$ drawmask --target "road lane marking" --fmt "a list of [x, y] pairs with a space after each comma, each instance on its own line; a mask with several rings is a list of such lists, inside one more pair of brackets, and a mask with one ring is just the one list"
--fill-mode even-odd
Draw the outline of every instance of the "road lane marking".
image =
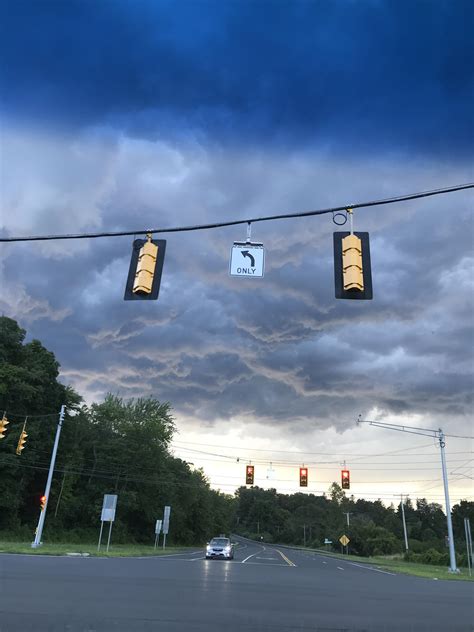
[[322, 563], [326, 565], [327, 565], [327, 562], [323, 561]]
[[343, 572], [344, 568], [338, 566], [337, 569], [342, 570]]
[[390, 572], [364, 565], [351, 562], [348, 563], [350, 564], [357, 567], [372, 571], [390, 575], [394, 576], [397, 574], [395, 573]]
[[266, 550], [264, 546], [263, 549], [264, 550], [258, 551], [255, 553], [250, 555], [243, 560], [242, 561], [241, 563], [243, 564], [244, 563], [251, 558], [255, 556], [256, 556]]
[[281, 556], [284, 560], [290, 566], [296, 567], [296, 564], [294, 563], [285, 556], [280, 550], [276, 549], [275, 549]]

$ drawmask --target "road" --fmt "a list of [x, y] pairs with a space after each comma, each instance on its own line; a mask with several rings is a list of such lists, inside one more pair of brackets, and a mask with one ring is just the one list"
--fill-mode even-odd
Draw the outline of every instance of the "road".
[[372, 568], [308, 552], [246, 542], [239, 542], [234, 561], [205, 560], [202, 549], [165, 557], [131, 558], [98, 558], [0, 555], [0, 632], [93, 632], [97, 631], [224, 632], [357, 631], [372, 632], [471, 632], [474, 628], [473, 607], [474, 585], [466, 582], [437, 581], [392, 574]]

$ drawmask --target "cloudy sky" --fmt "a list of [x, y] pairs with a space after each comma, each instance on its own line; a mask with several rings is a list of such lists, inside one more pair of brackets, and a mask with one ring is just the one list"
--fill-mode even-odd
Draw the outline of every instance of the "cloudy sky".
[[[9, 0], [1, 8], [1, 235], [16, 236], [159, 228], [221, 221], [336, 206], [474, 181], [474, 64], [472, 42], [473, 6], [469, 0], [317, 0], [231, 1]], [[205, 470], [214, 486], [230, 493], [243, 482], [245, 463], [256, 464], [256, 484], [297, 492], [298, 465], [309, 466], [309, 492], [322, 493], [339, 475], [344, 459], [351, 471], [354, 496], [390, 501], [393, 494], [408, 493], [442, 503], [439, 451], [432, 439], [355, 424], [356, 417], [431, 428], [462, 437], [472, 436], [473, 338], [473, 192], [467, 191], [355, 212], [354, 228], [370, 232], [374, 301], [343, 301], [334, 299], [332, 233], [337, 229], [330, 215], [253, 224], [252, 237], [266, 246], [266, 266], [264, 279], [230, 278], [228, 271], [232, 241], [246, 239], [245, 226], [190, 233], [169, 233], [159, 301], [122, 301], [133, 238], [0, 244], [1, 309], [53, 351], [61, 364], [61, 380], [74, 386], [88, 402], [100, 401], [108, 391], [127, 398], [151, 395], [172, 403], [179, 431], [175, 453]], [[472, 498], [472, 440], [453, 437], [446, 442], [452, 499]]]

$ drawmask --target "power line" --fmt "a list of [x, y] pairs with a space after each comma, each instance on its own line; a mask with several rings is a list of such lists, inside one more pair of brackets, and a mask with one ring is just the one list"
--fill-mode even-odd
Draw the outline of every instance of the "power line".
[[231, 226], [284, 219], [307, 217], [346, 211], [350, 209], [365, 208], [395, 203], [459, 191], [474, 188], [474, 182], [455, 186], [398, 196], [384, 199], [358, 203], [348, 203], [341, 206], [323, 209], [259, 217], [207, 224], [151, 229], [142, 229], [131, 231], [116, 231], [93, 233], [83, 233], [56, 235], [30, 236], [20, 237], [0, 237], [0, 242], [16, 242], [85, 239], [108, 237], [129, 236], [150, 233], [156, 234], [163, 233], [187, 232], [214, 229]]

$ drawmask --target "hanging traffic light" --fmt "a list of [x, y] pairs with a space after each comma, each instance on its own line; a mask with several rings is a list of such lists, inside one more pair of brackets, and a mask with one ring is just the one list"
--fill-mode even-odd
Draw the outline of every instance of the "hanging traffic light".
[[23, 429], [20, 435], [20, 437], [17, 445], [16, 452], [17, 455], [21, 455], [21, 453], [25, 446], [27, 434], [24, 429]]
[[370, 254], [369, 232], [337, 232], [333, 233], [334, 253], [335, 298], [346, 299], [371, 300], [373, 297]]
[[246, 468], [246, 484], [249, 485], [253, 485], [254, 483], [254, 466], [252, 465], [247, 465]]
[[6, 430], [6, 426], [10, 423], [7, 418], [5, 413], [4, 412], [3, 417], [0, 421], [0, 439], [4, 438], [4, 437]]
[[153, 240], [151, 233], [148, 233], [146, 239], [138, 239], [133, 242], [132, 254], [124, 297], [124, 300], [156, 300], [158, 297], [160, 286], [164, 260], [166, 247], [166, 240]]
[[299, 470], [299, 483], [300, 487], [307, 487], [308, 485], [308, 471], [306, 467], [301, 467]]
[[46, 506], [47, 497], [44, 495], [40, 497], [40, 506], [42, 511], [44, 511]]
[[341, 485], [342, 489], [350, 489], [350, 471], [345, 469], [341, 471]]

